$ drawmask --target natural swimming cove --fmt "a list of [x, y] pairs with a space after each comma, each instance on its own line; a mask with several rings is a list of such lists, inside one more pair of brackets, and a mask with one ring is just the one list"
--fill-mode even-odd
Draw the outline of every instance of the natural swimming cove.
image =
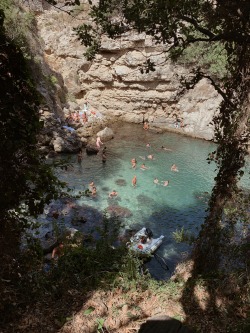
[[[94, 208], [87, 217], [93, 227], [95, 222], [99, 219], [103, 210], [112, 205], [117, 205], [129, 209], [133, 215], [124, 219], [125, 227], [137, 230], [144, 226], [149, 227], [157, 238], [162, 234], [166, 237], [156, 253], [165, 259], [170, 269], [168, 272], [164, 271], [158, 262], [153, 258], [149, 264], [150, 272], [156, 278], [164, 279], [169, 277], [178, 261], [182, 258], [182, 254], [190, 249], [187, 244], [178, 244], [174, 241], [172, 232], [182, 227], [196, 234], [205, 216], [207, 196], [206, 192], [210, 193], [213, 184], [215, 164], [208, 164], [206, 160], [209, 152], [213, 151], [215, 147], [214, 143], [198, 140], [173, 133], [159, 134], [143, 130], [142, 125], [124, 124], [114, 128], [115, 138], [105, 143], [107, 147], [107, 163], [102, 163], [101, 154], [88, 156], [84, 154], [81, 164], [77, 163], [77, 156], [73, 155], [69, 157], [73, 167], [66, 171], [61, 171], [59, 176], [76, 192], [87, 189], [89, 183], [93, 180], [97, 189], [97, 198], [84, 197], [79, 200], [77, 204], [90, 206]], [[158, 178], [160, 182], [169, 179], [169, 186], [154, 185], [154, 178]], [[108, 194], [114, 189], [118, 192], [118, 198], [109, 198]], [[134, 156], [137, 161], [137, 169], [131, 169], [131, 160]], [[154, 160], [144, 160], [140, 158], [150, 154], [154, 154]], [[180, 172], [173, 172], [169, 169], [174, 162], [177, 166]], [[137, 186], [133, 188], [131, 181], [135, 174], [137, 178]], [[149, 169], [144, 171], [139, 168], [143, 162]], [[70, 224], [70, 219], [66, 217], [61, 223]], [[48, 222], [42, 232], [52, 228]], [[161, 146], [168, 147], [171, 151], [162, 150]], [[87, 225], [76, 228], [84, 231]], [[145, 146], [150, 142], [150, 148]]]

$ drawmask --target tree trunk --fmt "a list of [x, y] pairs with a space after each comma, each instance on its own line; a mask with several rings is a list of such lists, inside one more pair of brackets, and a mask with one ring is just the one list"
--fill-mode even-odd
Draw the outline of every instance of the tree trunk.
[[238, 60], [238, 67], [230, 81], [227, 90], [227, 94], [230, 98], [222, 102], [219, 116], [215, 119], [215, 123], [217, 130], [218, 145], [216, 157], [217, 157], [218, 173], [215, 179], [215, 185], [213, 189], [209, 205], [209, 213], [201, 230], [194, 250], [194, 261], [195, 259], [194, 272], [197, 274], [207, 273], [215, 271], [219, 268], [221, 256], [221, 250], [228, 240], [227, 235], [225, 236], [224, 228], [226, 223], [231, 223], [223, 218], [223, 212], [226, 204], [230, 202], [234, 194], [238, 194], [238, 182], [240, 178], [240, 172], [245, 163], [245, 157], [248, 153], [250, 117], [250, 51], [247, 47], [241, 47]]

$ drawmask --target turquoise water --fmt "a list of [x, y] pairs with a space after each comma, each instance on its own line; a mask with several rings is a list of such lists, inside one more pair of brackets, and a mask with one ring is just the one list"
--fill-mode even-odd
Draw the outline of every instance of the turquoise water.
[[[206, 215], [207, 203], [214, 181], [216, 167], [214, 163], [208, 164], [206, 160], [209, 153], [216, 149], [216, 144], [172, 133], [159, 134], [143, 130], [142, 125], [128, 124], [112, 127], [115, 133], [115, 138], [105, 144], [107, 148], [107, 163], [102, 163], [101, 154], [88, 156], [84, 153], [82, 162], [78, 164], [76, 155], [60, 155], [58, 159], [68, 158], [72, 165], [68, 170], [60, 172], [59, 176], [62, 180], [67, 182], [75, 194], [89, 188], [89, 182], [94, 181], [97, 191], [97, 197], [84, 197], [78, 200], [77, 205], [82, 206], [87, 222], [78, 224], [74, 227], [85, 233], [90, 232], [101, 223], [103, 210], [109, 207], [118, 206], [127, 209], [131, 216], [123, 218], [124, 228], [137, 230], [144, 226], [151, 229], [155, 237], [165, 235], [164, 241], [156, 253], [165, 260], [170, 269], [166, 271], [154, 257], [147, 265], [152, 275], [157, 279], [166, 279], [170, 277], [177, 263], [182, 260], [190, 250], [189, 245], [176, 243], [173, 237], [173, 232], [183, 227], [196, 235]], [[57, 203], [47, 209], [47, 213], [40, 218], [43, 222], [42, 235], [51, 230], [53, 219], [49, 213], [55, 209], [65, 210], [62, 205]], [[63, 225], [72, 226], [71, 222], [76, 213], [74, 209], [66, 210], [66, 214], [62, 214], [56, 222]], [[246, 172], [242, 183], [250, 189], [249, 172]], [[159, 178], [159, 182], [169, 180], [169, 186], [155, 185], [154, 178]], [[109, 198], [108, 195], [113, 189], [118, 192], [118, 198]], [[136, 158], [137, 162], [136, 170], [131, 167], [131, 158]], [[172, 164], [176, 164], [180, 172], [174, 172], [170, 170]], [[135, 174], [137, 178], [137, 187], [132, 187], [132, 179]], [[143, 162], [150, 169], [144, 170], [139, 169]], [[149, 154], [154, 154], [154, 160], [146, 159]], [[161, 146], [166, 147], [172, 151], [164, 151]], [[249, 169], [250, 161], [248, 157], [247, 164]], [[145, 147], [149, 142], [151, 147]]]
[[[88, 184], [93, 180], [97, 189], [97, 194], [96, 198], [84, 197], [77, 201], [79, 205], [91, 208], [88, 216], [89, 222], [77, 228], [84, 231], [99, 223], [101, 218], [101, 212], [109, 206], [118, 205], [130, 210], [131, 216], [123, 219], [126, 227], [137, 230], [144, 226], [148, 227], [152, 230], [155, 237], [165, 235], [164, 242], [156, 253], [165, 259], [170, 269], [166, 272], [154, 257], [148, 265], [151, 273], [156, 279], [166, 279], [172, 273], [177, 262], [181, 260], [189, 250], [189, 246], [185, 244], [178, 244], [174, 241], [172, 232], [183, 227], [196, 234], [206, 214], [207, 198], [212, 188], [215, 175], [215, 164], [208, 164], [206, 160], [208, 153], [215, 149], [215, 144], [201, 140], [194, 139], [173, 133], [158, 134], [143, 130], [141, 125], [129, 124], [124, 124], [114, 129], [115, 138], [105, 144], [107, 148], [107, 162], [103, 163], [99, 154], [90, 156], [84, 155], [80, 165], [77, 161], [77, 156], [73, 155], [69, 157], [73, 167], [65, 171], [60, 172], [60, 178], [68, 183], [70, 187], [74, 189], [75, 193], [88, 188]], [[159, 178], [159, 182], [169, 180], [169, 186], [155, 185], [154, 178]], [[118, 198], [109, 198], [108, 194], [114, 189], [118, 192]], [[136, 170], [131, 168], [131, 158], [136, 158], [137, 162]], [[175, 162], [180, 172], [173, 172], [169, 169]], [[131, 181], [135, 174], [137, 178], [137, 186], [133, 187]], [[139, 158], [154, 154], [154, 160]], [[144, 171], [139, 168], [143, 162], [149, 169]], [[168, 147], [171, 151], [162, 150], [161, 146]], [[65, 218], [66, 224], [70, 224], [70, 219]], [[150, 142], [150, 148], [145, 147]]]

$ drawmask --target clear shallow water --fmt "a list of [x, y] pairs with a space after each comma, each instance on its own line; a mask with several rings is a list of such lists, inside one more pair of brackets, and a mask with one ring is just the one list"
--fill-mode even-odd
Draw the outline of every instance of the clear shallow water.
[[[189, 251], [189, 246], [185, 244], [178, 244], [173, 240], [172, 232], [183, 227], [196, 234], [206, 214], [207, 192], [211, 192], [215, 175], [215, 164], [208, 164], [206, 160], [208, 153], [215, 149], [215, 144], [171, 133], [158, 134], [143, 130], [141, 125], [129, 124], [123, 124], [115, 129], [115, 138], [105, 144], [107, 148], [107, 161], [103, 165], [100, 154], [90, 156], [84, 155], [81, 164], [77, 163], [77, 155], [68, 156], [74, 167], [60, 173], [60, 178], [68, 183], [70, 187], [74, 189], [75, 193], [87, 189], [89, 183], [93, 180], [97, 189], [97, 198], [84, 197], [79, 200], [78, 204], [94, 208], [88, 215], [89, 222], [83, 226], [77, 228], [83, 231], [90, 230], [94, 224], [98, 224], [102, 211], [111, 205], [118, 205], [130, 210], [132, 215], [124, 220], [125, 227], [137, 230], [144, 226], [149, 227], [156, 238], [162, 234], [165, 236], [162, 246], [158, 249], [157, 254], [165, 259], [171, 271], [165, 271], [154, 257], [148, 265], [151, 275], [158, 279], [167, 279], [173, 271], [177, 262], [181, 260], [183, 253]], [[154, 178], [158, 178], [160, 182], [169, 179], [169, 187], [154, 184]], [[108, 194], [114, 189], [119, 193], [118, 198], [108, 198]], [[132, 157], [137, 159], [137, 168], [132, 170], [131, 163]], [[174, 162], [178, 166], [179, 172], [173, 172], [169, 169]], [[131, 181], [135, 174], [137, 178], [137, 186], [133, 187]], [[154, 160], [140, 159], [150, 154], [154, 155]], [[139, 168], [143, 162], [149, 169], [144, 171]], [[161, 146], [167, 147], [173, 151], [161, 150]], [[65, 218], [66, 224], [70, 225], [70, 219]], [[50, 220], [48, 219], [47, 227], [50, 228]], [[150, 143], [151, 147], [147, 148], [146, 143]]]

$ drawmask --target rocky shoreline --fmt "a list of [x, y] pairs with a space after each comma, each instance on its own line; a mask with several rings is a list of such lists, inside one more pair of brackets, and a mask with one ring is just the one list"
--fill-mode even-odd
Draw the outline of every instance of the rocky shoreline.
[[[48, 108], [40, 109], [40, 120], [44, 122], [44, 126], [38, 138], [38, 148], [45, 154], [51, 157], [59, 153], [77, 154], [80, 150], [85, 148], [93, 151], [93, 153], [98, 153], [98, 149], [96, 146], [96, 138], [99, 136], [104, 143], [114, 138], [114, 133], [113, 128], [117, 128], [121, 124], [127, 122], [114, 118], [102, 117], [102, 119], [95, 119], [83, 124], [79, 122], [73, 123], [69, 125], [65, 118], [63, 119], [58, 117], [55, 113], [51, 112]], [[199, 138], [195, 134], [186, 132], [184, 127], [178, 126], [177, 128], [176, 124], [172, 124], [167, 128], [161, 128], [149, 123], [149, 131], [151, 132], [158, 133], [171, 132], [195, 138]]]
[[[38, 89], [42, 94], [49, 108], [41, 113], [41, 117], [45, 120], [46, 128], [41, 137], [41, 146], [46, 147], [57, 152], [77, 152], [81, 146], [85, 147], [99, 131], [107, 127], [112, 128], [111, 124], [118, 122], [134, 123], [141, 124], [147, 120], [152, 131], [171, 131], [197, 138], [213, 141], [214, 131], [212, 120], [221, 102], [221, 98], [207, 79], [203, 79], [195, 85], [193, 89], [186, 91], [180, 83], [180, 77], [190, 78], [190, 69], [187, 65], [180, 66], [168, 59], [162, 45], [157, 45], [146, 35], [133, 33], [125, 35], [121, 39], [113, 41], [103, 37], [101, 52], [93, 61], [88, 61], [84, 56], [86, 49], [77, 38], [73, 30], [76, 25], [87, 20], [87, 11], [78, 13], [76, 19], [50, 6], [36, 10], [37, 33], [42, 42], [38, 47], [40, 54], [40, 62], [42, 70], [52, 84], [50, 89], [42, 87]], [[65, 119], [68, 113], [80, 111], [87, 100], [92, 108], [103, 115], [102, 119], [87, 126], [74, 127], [76, 133], [70, 133], [60, 128], [65, 125]], [[147, 74], [140, 73], [140, 66], [150, 57], [156, 66], [156, 70]], [[83, 4], [87, 6], [86, 1], [82, 0]], [[50, 119], [55, 125], [50, 124]], [[58, 124], [55, 123], [58, 118]]]

